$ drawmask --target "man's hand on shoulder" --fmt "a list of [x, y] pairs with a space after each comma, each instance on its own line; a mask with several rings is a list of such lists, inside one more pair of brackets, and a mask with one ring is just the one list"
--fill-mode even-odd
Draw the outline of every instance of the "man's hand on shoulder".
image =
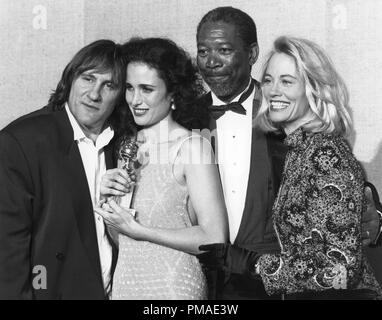
[[367, 208], [365, 212], [362, 217], [362, 240], [364, 246], [372, 245], [373, 246], [377, 245], [381, 233], [382, 221], [382, 213], [377, 209], [376, 205], [376, 201], [378, 201], [378, 194], [375, 194], [377, 190], [372, 190], [371, 184], [367, 184], [364, 191], [367, 203]]

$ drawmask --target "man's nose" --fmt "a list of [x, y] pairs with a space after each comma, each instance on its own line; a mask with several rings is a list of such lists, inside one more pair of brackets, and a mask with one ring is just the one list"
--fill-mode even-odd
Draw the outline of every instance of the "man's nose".
[[102, 97], [101, 93], [102, 87], [100, 84], [95, 83], [91, 88], [91, 89], [88, 95], [91, 100], [94, 101], [100, 101]]
[[222, 66], [221, 61], [218, 56], [214, 53], [209, 53], [211, 54], [208, 54], [206, 62], [206, 67], [211, 68], [213, 69], [214, 68]]

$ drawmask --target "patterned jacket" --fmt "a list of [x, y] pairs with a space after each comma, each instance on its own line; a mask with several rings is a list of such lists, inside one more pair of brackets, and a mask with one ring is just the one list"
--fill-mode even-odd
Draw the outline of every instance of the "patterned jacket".
[[330, 289], [349, 289], [370, 288], [376, 291], [381, 290], [363, 254], [361, 235], [361, 217], [366, 208], [364, 193], [364, 179], [363, 172], [345, 140], [341, 137], [322, 133], [309, 134], [300, 129], [285, 138], [285, 144], [289, 146], [283, 177], [278, 196], [273, 207], [274, 226], [281, 246], [281, 254], [268, 254], [261, 256], [258, 263], [260, 274], [263, 280], [268, 294], [283, 293], [294, 293], [310, 291], [322, 291]]

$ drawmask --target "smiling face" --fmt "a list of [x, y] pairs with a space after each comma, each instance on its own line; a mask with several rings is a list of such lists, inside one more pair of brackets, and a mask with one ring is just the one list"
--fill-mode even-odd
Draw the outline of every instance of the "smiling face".
[[229, 102], [242, 92], [248, 85], [251, 73], [251, 67], [257, 58], [258, 48], [256, 43], [250, 48], [246, 48], [241, 38], [239, 37], [235, 26], [224, 22], [208, 22], [202, 25], [197, 37], [197, 49], [198, 47], [197, 62], [198, 66], [203, 78], [215, 95], [225, 102]]
[[168, 93], [164, 80], [159, 77], [157, 70], [144, 63], [138, 62], [132, 62], [128, 64], [127, 70], [126, 91], [126, 100], [134, 117], [136, 124], [141, 126], [148, 127], [156, 124], [169, 115], [171, 107], [172, 94]]
[[68, 102], [68, 106], [71, 112], [84, 132], [86, 136], [97, 136], [101, 131], [104, 124], [113, 111], [119, 96], [121, 88], [112, 81], [112, 72], [103, 73], [99, 73], [95, 70], [87, 70], [81, 74], [73, 81], [69, 95]]
[[310, 112], [308, 101], [306, 96], [305, 85], [304, 81], [298, 73], [294, 59], [290, 56], [283, 53], [274, 53], [269, 62], [263, 77], [262, 86], [264, 96], [268, 104], [270, 121], [279, 124], [287, 130], [292, 131], [303, 125], [307, 116]]

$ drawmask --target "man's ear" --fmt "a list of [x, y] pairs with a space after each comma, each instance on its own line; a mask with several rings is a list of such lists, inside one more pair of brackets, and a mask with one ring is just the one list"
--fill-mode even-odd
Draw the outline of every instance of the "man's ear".
[[259, 48], [257, 43], [252, 43], [250, 47], [250, 57], [249, 61], [251, 66], [253, 66], [256, 62], [258, 58], [259, 52]]

